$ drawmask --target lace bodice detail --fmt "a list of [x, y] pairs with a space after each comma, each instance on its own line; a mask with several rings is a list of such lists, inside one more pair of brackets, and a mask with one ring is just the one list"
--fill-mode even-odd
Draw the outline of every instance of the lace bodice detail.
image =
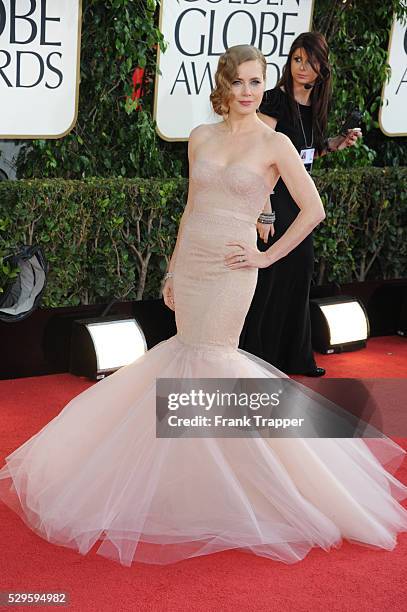
[[195, 212], [210, 214], [212, 209], [219, 208], [250, 217], [254, 223], [263, 209], [267, 196], [273, 191], [261, 175], [249, 169], [243, 164], [233, 164], [226, 167], [208, 160], [199, 159], [194, 162], [191, 173], [193, 208]]

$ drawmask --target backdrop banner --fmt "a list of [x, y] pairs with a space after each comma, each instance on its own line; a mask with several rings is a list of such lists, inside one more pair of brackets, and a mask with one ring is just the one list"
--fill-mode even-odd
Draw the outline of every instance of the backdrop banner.
[[63, 136], [72, 129], [76, 121], [78, 99], [81, 13], [81, 0], [0, 0], [0, 89], [2, 105], [0, 116], [0, 138], [24, 139], [37, 138], [54, 138]]
[[291, 43], [302, 32], [310, 30], [314, 0], [162, 0], [160, 12], [160, 28], [169, 47], [163, 54], [159, 52], [158, 63], [161, 74], [156, 78], [154, 115], [160, 137], [166, 140], [186, 140], [191, 130], [201, 123], [210, 123], [219, 119], [210, 108], [209, 95], [213, 87], [213, 78], [219, 57], [228, 47], [238, 44], [251, 44], [261, 49], [265, 55], [268, 63], [267, 88], [274, 87], [286, 62]]
[[407, 20], [402, 21], [395, 18], [391, 31], [388, 55], [388, 60], [391, 70], [391, 74], [389, 80], [385, 84], [382, 91], [382, 101], [383, 105], [380, 110], [379, 117], [379, 121], [381, 129], [387, 136], [403, 136], [407, 135], [407, 27]]

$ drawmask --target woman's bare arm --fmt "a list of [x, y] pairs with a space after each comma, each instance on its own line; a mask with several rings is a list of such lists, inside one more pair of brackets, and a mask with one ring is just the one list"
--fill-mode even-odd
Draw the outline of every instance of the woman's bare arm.
[[296, 149], [288, 137], [280, 133], [274, 133], [273, 138], [274, 164], [293, 198], [300, 210], [296, 218], [280, 239], [275, 242], [265, 253], [270, 261], [269, 265], [285, 256], [309, 235], [312, 230], [325, 218], [325, 212], [320, 197], [313, 181], [305, 169]]
[[[185, 226], [186, 220], [193, 209], [193, 188], [190, 179], [189, 184], [187, 202], [180, 220], [175, 247], [174, 247], [168, 268], [168, 272], [173, 272], [175, 265], [177, 252]], [[191, 172], [195, 157], [195, 152], [197, 145], [202, 140], [202, 134], [204, 131], [206, 126], [199, 126], [193, 129], [190, 135], [188, 143], [189, 179], [191, 175]]]
[[[277, 123], [277, 119], [273, 117], [271, 117], [260, 112], [259, 111], [258, 116], [265, 124], [273, 129], [275, 129]], [[271, 213], [272, 211], [272, 207], [271, 202], [269, 197], [267, 197], [263, 211], [265, 213]]]
[[265, 203], [262, 212], [266, 214], [270, 214], [272, 211], [271, 201], [269, 196], [268, 196], [265, 201]]
[[169, 273], [174, 271], [174, 270], [178, 248], [182, 237], [186, 220], [193, 208], [192, 195], [189, 190], [187, 202], [180, 220], [180, 223], [178, 229], [176, 241], [170, 260], [168, 268]]

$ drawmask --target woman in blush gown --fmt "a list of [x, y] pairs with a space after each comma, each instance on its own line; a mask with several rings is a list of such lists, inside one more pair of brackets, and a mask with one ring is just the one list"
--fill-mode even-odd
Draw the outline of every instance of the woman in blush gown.
[[[163, 293], [166, 304], [176, 312], [177, 334], [73, 399], [51, 422], [7, 457], [0, 475], [0, 496], [35, 532], [52, 543], [74, 548], [84, 555], [96, 544], [97, 553], [129, 566], [133, 560], [163, 564], [229, 549], [238, 549], [287, 563], [298, 562], [314, 545], [327, 550], [340, 545], [343, 537], [375, 548], [394, 549], [398, 533], [407, 529], [407, 511], [398, 503], [407, 495], [407, 488], [387, 470], [402, 459], [404, 451], [387, 437], [374, 440], [374, 453], [365, 440], [330, 438], [160, 438], [156, 436], [155, 389], [156, 378], [288, 378], [274, 367], [238, 348], [239, 335], [255, 289], [258, 268], [270, 265], [288, 253], [325, 217], [318, 193], [289, 139], [268, 127], [255, 115], [264, 91], [266, 64], [264, 56], [254, 47], [243, 45], [230, 48], [220, 59], [211, 100], [214, 110], [224, 118], [217, 124], [195, 127], [189, 141], [190, 189]], [[301, 210], [287, 232], [264, 253], [256, 248], [256, 221], [280, 175]], [[298, 410], [302, 412], [301, 393], [297, 394]]]

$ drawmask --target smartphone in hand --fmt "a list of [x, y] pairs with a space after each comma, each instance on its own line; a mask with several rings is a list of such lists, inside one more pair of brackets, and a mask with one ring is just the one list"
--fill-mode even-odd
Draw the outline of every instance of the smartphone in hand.
[[349, 114], [346, 119], [340, 131], [340, 135], [347, 136], [348, 130], [353, 129], [359, 129], [362, 117], [362, 113], [359, 109], [355, 108]]

